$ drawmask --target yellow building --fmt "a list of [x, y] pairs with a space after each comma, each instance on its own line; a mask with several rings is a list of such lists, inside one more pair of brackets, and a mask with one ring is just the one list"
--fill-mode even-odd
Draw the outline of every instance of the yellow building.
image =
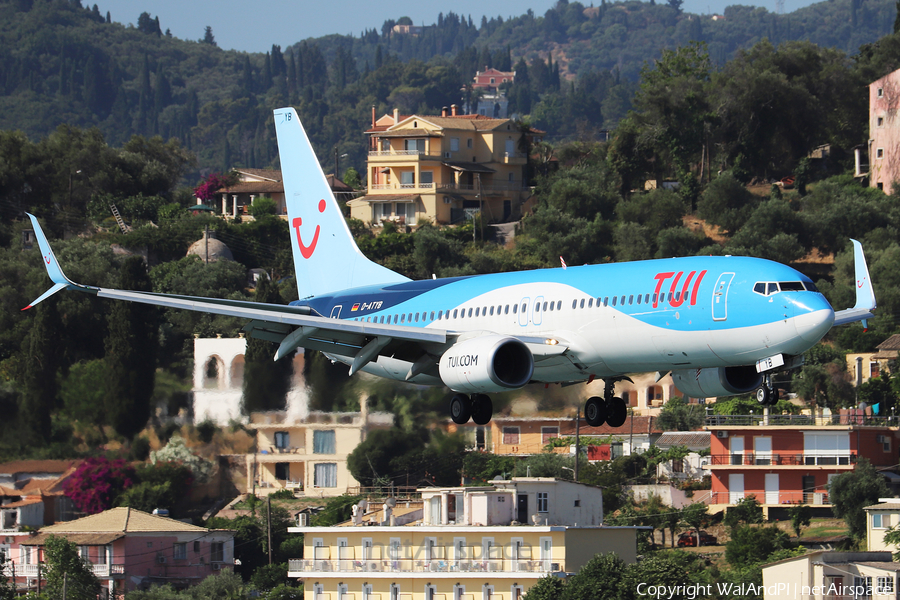
[[511, 119], [494, 119], [479, 115], [457, 115], [455, 105], [450, 115], [444, 109], [442, 116], [400, 115], [398, 109], [376, 121], [373, 111], [372, 128], [366, 132], [370, 139], [366, 196], [348, 202], [351, 216], [373, 226], [379, 226], [388, 221], [403, 225], [416, 225], [421, 219], [441, 224], [462, 222], [471, 214], [481, 211], [485, 222], [499, 222], [517, 219], [521, 215], [524, 202], [530, 195], [526, 179], [527, 147], [523, 138], [541, 133], [533, 130], [525, 130]]
[[357, 413], [330, 413], [315, 411], [295, 416], [284, 410], [253, 414], [249, 427], [257, 431], [257, 453], [248, 456], [248, 488], [255, 485], [256, 493], [264, 495], [282, 489], [289, 489], [299, 495], [323, 497], [337, 496], [355, 491], [359, 484], [351, 474], [347, 466], [347, 457], [365, 437], [366, 432], [374, 428], [390, 428], [394, 416], [388, 413], [369, 413], [365, 410]]
[[505, 481], [492, 481], [490, 486], [449, 488], [421, 488], [421, 500], [402, 501], [386, 500], [381, 504], [359, 503], [350, 522], [330, 527], [309, 527], [303, 515], [299, 527], [289, 528], [289, 533], [304, 533], [304, 559], [289, 561], [289, 576], [303, 579], [306, 600], [518, 600], [543, 576], [576, 572], [597, 553], [614, 551], [628, 564], [636, 561], [636, 527], [603, 527], [602, 489], [552, 478], [515, 478]]
[[898, 550], [896, 546], [887, 544], [884, 540], [884, 536], [891, 528], [900, 524], [900, 498], [879, 498], [879, 504], [865, 507], [867, 522], [867, 551], [889, 551], [894, 552]]

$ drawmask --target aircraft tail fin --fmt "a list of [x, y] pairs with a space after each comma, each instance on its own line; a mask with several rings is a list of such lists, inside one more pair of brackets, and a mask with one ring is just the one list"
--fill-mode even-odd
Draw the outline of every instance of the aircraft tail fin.
[[289, 223], [295, 270], [300, 297], [324, 295], [348, 288], [378, 284], [401, 283], [409, 279], [367, 259], [357, 247], [295, 110], [287, 107], [274, 110], [274, 116]]
[[835, 312], [834, 325], [840, 325], [857, 321], [862, 321], [865, 328], [867, 326], [866, 319], [874, 317], [874, 311], [877, 305], [875, 295], [861, 243], [851, 239], [854, 251], [854, 259], [856, 302], [853, 308]]

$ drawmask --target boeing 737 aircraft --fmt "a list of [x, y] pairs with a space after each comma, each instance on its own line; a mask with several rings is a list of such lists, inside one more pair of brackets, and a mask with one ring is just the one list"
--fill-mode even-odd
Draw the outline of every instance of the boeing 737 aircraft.
[[820, 340], [832, 326], [872, 318], [876, 301], [860, 243], [853, 240], [857, 291], [855, 308], [835, 312], [809, 278], [785, 265], [750, 257], [691, 257], [413, 281], [367, 259], [356, 246], [294, 108], [280, 108], [274, 114], [300, 299], [289, 306], [98, 288], [74, 283], [65, 276], [36, 218], [30, 215], [52, 286], [30, 306], [65, 288], [103, 297], [246, 318], [248, 335], [277, 343], [276, 360], [302, 347], [319, 351], [357, 371], [421, 385], [445, 386], [454, 392], [448, 409], [453, 422], [487, 424], [493, 413], [488, 393], [515, 390], [533, 382], [568, 384], [604, 380], [604, 397], [589, 397], [583, 410], [588, 424], [620, 426], [626, 421], [626, 404], [614, 394], [614, 384], [637, 372], [671, 373], [678, 390], [693, 397], [716, 397], [754, 392], [760, 404], [773, 404], [779, 398], [771, 376], [800, 367], [803, 353]]

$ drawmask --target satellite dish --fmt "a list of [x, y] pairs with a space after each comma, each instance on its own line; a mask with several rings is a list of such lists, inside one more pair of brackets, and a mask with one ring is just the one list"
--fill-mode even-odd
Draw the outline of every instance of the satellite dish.
[[396, 499], [394, 498], [389, 498], [387, 499], [386, 499], [384, 504], [392, 508], [396, 506]]

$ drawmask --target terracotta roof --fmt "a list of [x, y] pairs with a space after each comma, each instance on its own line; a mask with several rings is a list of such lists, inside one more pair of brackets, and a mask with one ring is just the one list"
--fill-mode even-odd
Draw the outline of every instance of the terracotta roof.
[[42, 528], [41, 533], [84, 533], [117, 532], [131, 533], [140, 532], [207, 532], [207, 529], [165, 517], [154, 515], [134, 509], [125, 507], [119, 507], [75, 520], [56, 524]]
[[52, 535], [59, 537], [63, 537], [72, 542], [78, 545], [105, 545], [123, 537], [124, 533], [103, 533], [59, 534], [40, 533], [19, 543], [23, 546], [40, 546], [45, 544], [48, 538]]
[[233, 185], [216, 190], [214, 193], [284, 193], [283, 182], [263, 181], [240, 181]]
[[244, 168], [238, 168], [233, 170], [238, 173], [246, 174], [250, 176], [264, 179], [275, 182], [278, 182], [282, 181], [282, 173], [280, 170], [268, 169]]
[[0, 509], [17, 508], [19, 507], [43, 503], [43, 498], [39, 497], [35, 498], [29, 498], [20, 500], [6, 504], [0, 506]]
[[863, 510], [900, 510], [900, 502], [881, 503], [869, 506], [863, 508]]
[[896, 351], [900, 350], [900, 334], [895, 334], [890, 337], [876, 347], [881, 351]]
[[495, 119], [478, 115], [457, 115], [456, 117], [450, 116], [446, 117], [438, 116], [416, 116], [417, 118], [442, 128], [451, 129], [463, 129], [481, 131], [487, 131], [498, 128], [504, 125], [514, 123], [509, 119]]
[[23, 473], [38, 473], [61, 474], [80, 463], [80, 461], [70, 460], [20, 460], [0, 464], [0, 474], [7, 475], [11, 475]]
[[900, 563], [896, 562], [890, 562], [870, 561], [858, 562], [854, 561], [853, 564], [866, 566], [876, 568], [883, 570], [892, 571], [900, 571]]
[[710, 447], [710, 431], [699, 432], [693, 431], [691, 432], [664, 432], [655, 443], [656, 447], [667, 448], [683, 446], [693, 451], [699, 451]]

